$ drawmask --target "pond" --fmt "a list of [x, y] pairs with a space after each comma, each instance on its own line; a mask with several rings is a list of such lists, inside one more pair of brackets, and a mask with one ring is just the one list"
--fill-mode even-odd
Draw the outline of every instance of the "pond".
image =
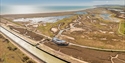
[[116, 18], [110, 16], [112, 15], [110, 14], [104, 13], [106, 14], [100, 14], [101, 17], [105, 20], [110, 20], [112, 22], [120, 22], [120, 20]]
[[41, 22], [48, 23], [54, 23], [58, 21], [59, 20], [63, 20], [61, 19], [67, 18], [73, 15], [65, 15], [63, 16], [59, 16], [47, 17], [39, 17], [27, 18], [21, 18], [15, 19], [12, 21], [17, 22], [26, 22], [37, 23]]
[[111, 20], [111, 16], [110, 18], [111, 14], [108, 14], [104, 13], [99, 15], [101, 16], [101, 17], [106, 20]]

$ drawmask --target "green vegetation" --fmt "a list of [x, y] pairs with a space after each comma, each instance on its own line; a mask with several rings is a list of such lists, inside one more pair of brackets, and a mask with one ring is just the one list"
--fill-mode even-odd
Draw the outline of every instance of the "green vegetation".
[[119, 30], [118, 30], [120, 34], [125, 35], [125, 20], [122, 20], [119, 24]]
[[63, 29], [71, 22], [75, 19], [77, 18], [77, 16], [73, 16], [69, 18], [65, 18], [56, 22], [57, 23], [46, 23], [46, 26], [42, 26], [42, 25], [37, 28], [39, 30], [41, 31], [39, 32], [43, 32], [42, 33], [51, 37], [55, 36], [54, 35], [50, 30], [53, 26], [54, 27], [58, 28], [58, 25], [61, 24], [63, 24], [59, 27], [62, 29]]

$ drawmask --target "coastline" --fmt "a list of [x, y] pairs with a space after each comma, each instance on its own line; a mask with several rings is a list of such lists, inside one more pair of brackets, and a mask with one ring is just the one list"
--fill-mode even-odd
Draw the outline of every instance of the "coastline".
[[42, 17], [55, 16], [66, 15], [70, 15], [68, 14], [72, 15], [76, 12], [80, 12], [91, 9], [98, 8], [96, 6], [92, 6], [92, 7], [82, 9], [72, 10], [58, 11], [49, 12], [37, 13], [33, 13], [19, 14], [0, 14], [0, 16], [5, 17], [27, 17], [25, 16], [30, 17]]

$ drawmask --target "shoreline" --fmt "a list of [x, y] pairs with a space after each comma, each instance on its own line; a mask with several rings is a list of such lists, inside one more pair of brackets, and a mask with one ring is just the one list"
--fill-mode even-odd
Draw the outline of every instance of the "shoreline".
[[[41, 12], [36, 13], [38, 12], [34, 13], [30, 13], [20, 14], [0, 14], [0, 16], [4, 16], [2, 17], [9, 16], [19, 16], [24, 15], [22, 16], [27, 15], [36, 15], [34, 16], [42, 14], [41, 16], [48, 17], [48, 14], [50, 16], [61, 16], [59, 14], [63, 15], [67, 15], [72, 14], [76, 12], [80, 12], [81, 10], [81, 12], [87, 10], [96, 8], [98, 7], [93, 6], [91, 7], [82, 9], [72, 10], [59, 11], [46, 12], [41, 13], [43, 12], [39, 13]], [[46, 16], [46, 14], [47, 14], [47, 15]], [[56, 15], [54, 15], [54, 14], [55, 14]]]

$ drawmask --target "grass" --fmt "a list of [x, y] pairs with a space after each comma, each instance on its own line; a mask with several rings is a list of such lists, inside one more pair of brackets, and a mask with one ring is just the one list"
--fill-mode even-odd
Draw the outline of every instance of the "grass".
[[[0, 63], [28, 63], [28, 61], [32, 61], [33, 63], [37, 63], [35, 62], [31, 59], [29, 58], [30, 59], [25, 59], [25, 57], [28, 57], [24, 54], [10, 42], [9, 43], [8, 39], [5, 39], [0, 33]], [[26, 61], [23, 61], [24, 60]]]
[[54, 27], [58, 28], [58, 26], [60, 23], [64, 25], [60, 25], [62, 26], [59, 28], [63, 29], [71, 22], [74, 21], [72, 20], [77, 18], [77, 16], [73, 16], [69, 18], [65, 18], [56, 22], [57, 23], [46, 23], [46, 26], [42, 26], [42, 25], [37, 28], [38, 30], [44, 34], [49, 36], [52, 37], [55, 35], [49, 30], [53, 27]]
[[50, 31], [50, 30], [53, 25], [51, 23], [47, 23], [46, 26], [39, 26], [37, 29], [44, 34], [52, 37], [53, 36], [54, 36]]
[[120, 34], [125, 35], [125, 20], [122, 20], [119, 24], [119, 30], [118, 30]]

